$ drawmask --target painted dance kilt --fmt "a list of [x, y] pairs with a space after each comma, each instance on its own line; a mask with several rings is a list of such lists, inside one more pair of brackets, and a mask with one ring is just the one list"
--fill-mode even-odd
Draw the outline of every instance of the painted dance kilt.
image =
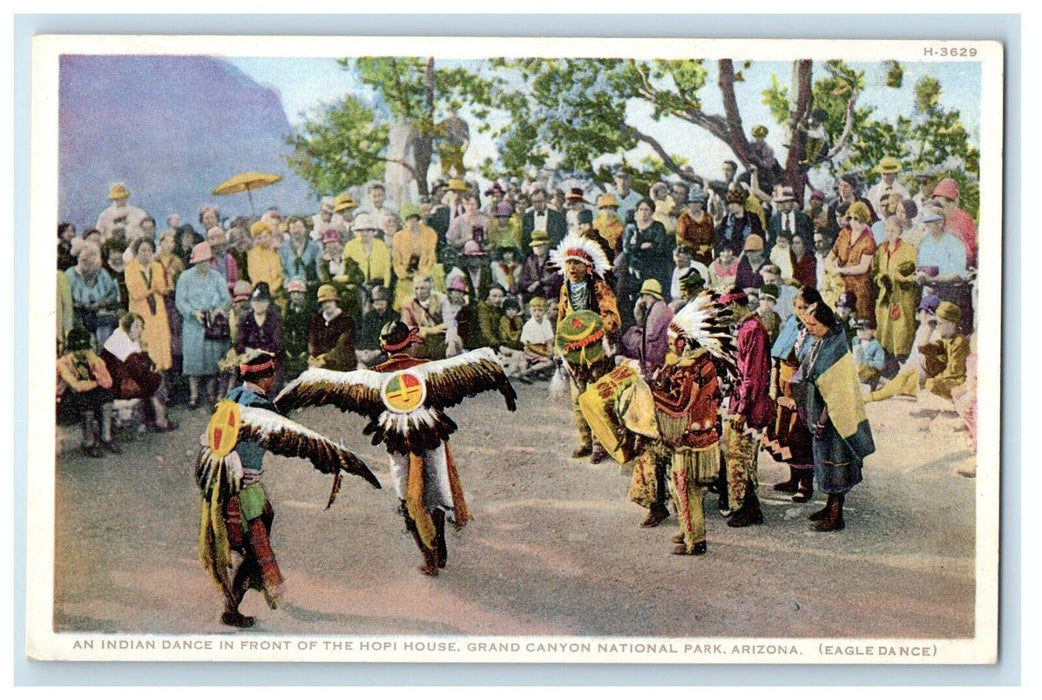
[[636, 456], [636, 435], [642, 435], [653, 439], [659, 437], [654, 418], [656, 412], [650, 388], [643, 380], [635, 364], [624, 363], [588, 386], [578, 399], [578, 404], [593, 434], [612, 459], [623, 465]]

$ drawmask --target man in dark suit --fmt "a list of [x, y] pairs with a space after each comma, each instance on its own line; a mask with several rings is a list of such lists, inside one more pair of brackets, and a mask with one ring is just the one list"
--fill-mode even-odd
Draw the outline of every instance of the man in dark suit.
[[546, 231], [548, 235], [551, 249], [561, 242], [567, 233], [567, 224], [563, 213], [547, 208], [547, 193], [543, 188], [537, 187], [532, 192], [530, 198], [532, 209], [524, 214], [522, 222], [522, 250], [529, 250], [532, 232], [538, 230]]
[[773, 199], [776, 212], [769, 221], [767, 235], [767, 245], [768, 255], [779, 235], [784, 235], [790, 239], [795, 235], [803, 236], [806, 241], [813, 233], [813, 225], [811, 220], [804, 212], [800, 211], [791, 187], [782, 187]]

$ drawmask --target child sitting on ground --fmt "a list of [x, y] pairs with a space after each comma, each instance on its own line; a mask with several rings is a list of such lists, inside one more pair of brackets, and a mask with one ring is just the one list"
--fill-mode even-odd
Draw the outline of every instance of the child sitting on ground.
[[879, 382], [881, 374], [885, 361], [885, 354], [881, 345], [874, 336], [873, 322], [860, 318], [856, 323], [856, 337], [853, 342], [852, 353], [858, 376], [860, 382], [867, 385], [870, 390], [874, 391]]
[[528, 375], [537, 379], [548, 380], [554, 375], [555, 365], [552, 358], [552, 350], [554, 339], [554, 328], [546, 316], [548, 304], [542, 297], [533, 297], [529, 303], [529, 309], [530, 317], [522, 329], [521, 340], [524, 347], [524, 354], [528, 367]]
[[520, 378], [525, 374], [526, 365], [521, 338], [524, 320], [520, 313], [520, 305], [515, 297], [509, 297], [503, 301], [503, 315], [500, 320], [499, 335], [501, 342], [499, 350], [501, 363], [507, 376]]

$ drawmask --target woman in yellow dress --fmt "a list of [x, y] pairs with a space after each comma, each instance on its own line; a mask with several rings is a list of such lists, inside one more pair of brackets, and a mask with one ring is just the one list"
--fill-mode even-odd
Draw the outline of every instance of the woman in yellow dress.
[[392, 242], [392, 263], [397, 279], [393, 305], [394, 311], [400, 311], [412, 295], [412, 285], [415, 277], [428, 275], [432, 266], [437, 262], [436, 256], [437, 232], [421, 221], [419, 208], [407, 205], [402, 207], [402, 215], [405, 221], [405, 227], [393, 235]]
[[136, 240], [130, 248], [134, 256], [125, 266], [124, 276], [129, 298], [129, 311], [142, 317], [144, 323], [141, 344], [155, 364], [157, 371], [164, 372], [170, 369], [172, 365], [170, 333], [164, 298], [168, 291], [166, 284], [166, 273], [162, 264], [153, 259], [154, 249], [152, 241], [144, 237]]
[[917, 248], [903, 238], [901, 224], [896, 216], [890, 216], [885, 221], [886, 240], [878, 246], [874, 257], [873, 276], [879, 290], [875, 308], [877, 329], [876, 336], [880, 344], [889, 356], [903, 359], [911, 353], [913, 339], [917, 330], [916, 312], [920, 301], [920, 292], [915, 280]]

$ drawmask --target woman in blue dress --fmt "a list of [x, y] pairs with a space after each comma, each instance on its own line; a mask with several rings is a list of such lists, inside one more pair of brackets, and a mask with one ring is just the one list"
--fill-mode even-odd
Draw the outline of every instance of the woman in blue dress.
[[212, 252], [208, 243], [202, 242], [193, 247], [190, 263], [193, 267], [178, 278], [175, 297], [176, 306], [183, 318], [182, 338], [183, 348], [183, 374], [189, 378], [190, 397], [189, 408], [193, 410], [199, 406], [199, 389], [201, 377], [206, 379], [207, 400], [213, 404], [216, 400], [216, 386], [217, 362], [226, 354], [231, 338], [211, 339], [205, 336], [206, 318], [222, 314], [226, 319], [232, 302], [225, 278], [211, 267]]

